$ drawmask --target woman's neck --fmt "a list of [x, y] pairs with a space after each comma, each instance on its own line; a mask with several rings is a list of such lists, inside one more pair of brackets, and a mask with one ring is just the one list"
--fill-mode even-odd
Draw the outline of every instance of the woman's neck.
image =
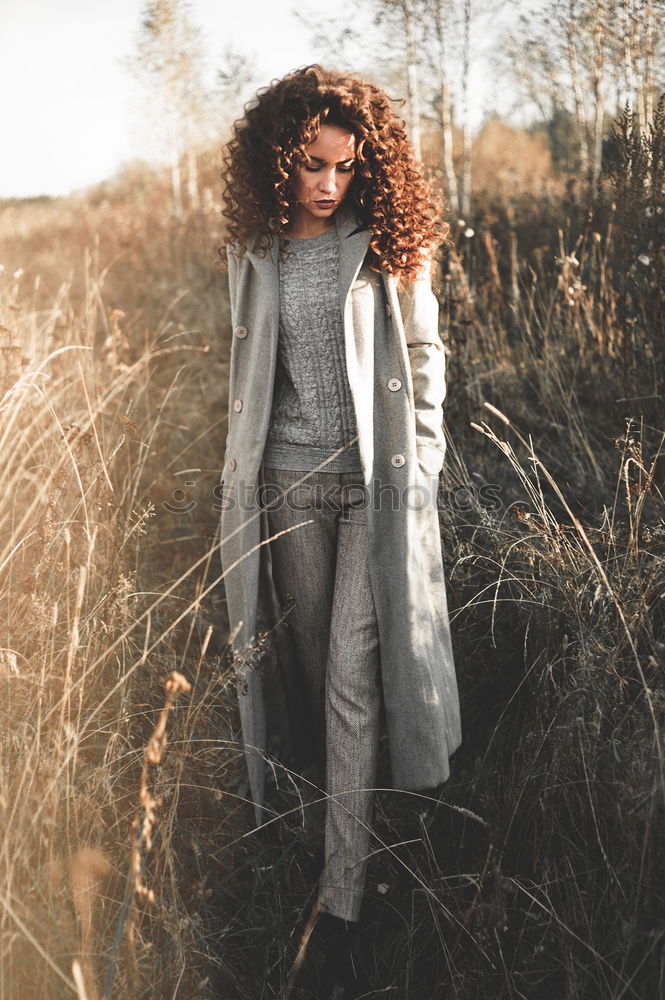
[[306, 239], [315, 237], [321, 235], [335, 225], [334, 216], [327, 218], [317, 218], [306, 212], [300, 213], [296, 212], [286, 232], [287, 237], [298, 239]]

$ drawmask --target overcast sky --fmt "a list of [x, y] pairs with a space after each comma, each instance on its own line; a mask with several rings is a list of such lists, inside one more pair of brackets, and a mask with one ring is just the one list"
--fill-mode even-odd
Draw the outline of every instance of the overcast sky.
[[[109, 177], [121, 162], [147, 154], [139, 139], [137, 101], [132, 78], [119, 61], [133, 52], [144, 0], [0, 0], [0, 91], [2, 98], [0, 137], [0, 197], [62, 194]], [[259, 85], [298, 66], [323, 59], [321, 51], [313, 47], [309, 32], [291, 11], [295, 8], [316, 20], [342, 10], [341, 0], [332, 5], [325, 0], [239, 0], [190, 0], [191, 19], [202, 28], [212, 66], [229, 43], [253, 57]], [[480, 53], [474, 72], [472, 117], [477, 126], [490, 103], [493, 84]]]

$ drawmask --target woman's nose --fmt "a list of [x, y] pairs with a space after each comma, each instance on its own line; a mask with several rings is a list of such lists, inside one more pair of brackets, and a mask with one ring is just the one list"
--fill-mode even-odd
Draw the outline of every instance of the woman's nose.
[[335, 187], [335, 183], [334, 174], [330, 172], [323, 175], [321, 179], [320, 185], [321, 191], [328, 193], [333, 191]]

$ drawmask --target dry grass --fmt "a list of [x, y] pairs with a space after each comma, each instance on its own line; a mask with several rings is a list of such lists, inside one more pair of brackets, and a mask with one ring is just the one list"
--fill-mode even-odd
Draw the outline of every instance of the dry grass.
[[[228, 308], [214, 250], [221, 237], [214, 199], [177, 229], [168, 218], [162, 178], [140, 175], [77, 200], [0, 209], [0, 472], [3, 502], [0, 533], [0, 754], [0, 995], [8, 1000], [276, 996], [296, 955], [318, 871], [321, 795], [304, 777], [278, 771], [272, 825], [253, 833], [235, 717], [213, 503], [225, 430]], [[442, 273], [441, 291], [450, 357], [447, 421], [452, 437], [441, 498], [441, 524], [463, 708], [464, 744], [454, 756], [451, 781], [428, 796], [380, 792], [364, 919], [362, 962], [377, 991], [408, 998], [640, 998], [660, 996], [665, 983], [663, 783], [665, 528], [663, 496], [663, 260], [657, 254], [656, 196], [663, 184], [622, 186], [625, 170], [592, 205], [572, 192], [564, 202], [530, 197], [495, 200], [459, 229]], [[174, 670], [192, 686], [166, 712], [162, 682]], [[389, 785], [384, 744], [379, 784]]]
[[[176, 519], [161, 506], [181, 483], [181, 466], [202, 464], [211, 489], [216, 475], [208, 456], [216, 454], [224, 420], [207, 423], [191, 402], [200, 397], [204, 371], [219, 378], [217, 413], [225, 413], [223, 349], [210, 361], [210, 344], [227, 315], [222, 297], [215, 328], [191, 330], [185, 322], [193, 307], [176, 309], [188, 292], [178, 284], [184, 272], [209, 284], [215, 279], [213, 246], [205, 262], [182, 252], [175, 274], [159, 268], [167, 250], [175, 259], [179, 243], [195, 246], [194, 219], [186, 233], [173, 232], [154, 205], [132, 201], [27, 206], [23, 220], [13, 207], [1, 216], [3, 269], [0, 326], [0, 421], [2, 494], [0, 564], [0, 602], [3, 624], [0, 676], [2, 686], [0, 800], [3, 811], [1, 996], [69, 996], [81, 976], [89, 997], [99, 996], [111, 956], [131, 843], [130, 826], [139, 792], [142, 746], [161, 696], [159, 678], [176, 667], [191, 673], [190, 650], [209, 629], [200, 612], [200, 597], [216, 569], [212, 502], [203, 486], [196, 516]], [[152, 246], [144, 230], [133, 244], [126, 231], [140, 224], [155, 237]], [[78, 254], [87, 229], [102, 236], [91, 239], [92, 250]], [[210, 323], [215, 303], [213, 294], [200, 318]], [[113, 996], [127, 986], [121, 969]], [[119, 273], [98, 263], [107, 254]], [[149, 251], [156, 255], [152, 266], [142, 266]], [[167, 289], [157, 312], [158, 288]], [[137, 275], [130, 293], [126, 273]], [[59, 251], [43, 246], [56, 237]], [[213, 671], [206, 671], [205, 685], [213, 684]], [[229, 736], [222, 722], [215, 736]], [[188, 708], [190, 723], [201, 713]], [[214, 682], [223, 688], [223, 668]]]

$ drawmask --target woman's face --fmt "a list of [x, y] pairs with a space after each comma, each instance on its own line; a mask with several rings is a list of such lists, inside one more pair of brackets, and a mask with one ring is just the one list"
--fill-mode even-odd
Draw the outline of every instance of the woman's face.
[[339, 126], [323, 124], [315, 140], [306, 147], [307, 162], [296, 169], [293, 185], [293, 229], [322, 230], [328, 227], [326, 222], [343, 201], [347, 194], [353, 178], [355, 161], [355, 135]]

